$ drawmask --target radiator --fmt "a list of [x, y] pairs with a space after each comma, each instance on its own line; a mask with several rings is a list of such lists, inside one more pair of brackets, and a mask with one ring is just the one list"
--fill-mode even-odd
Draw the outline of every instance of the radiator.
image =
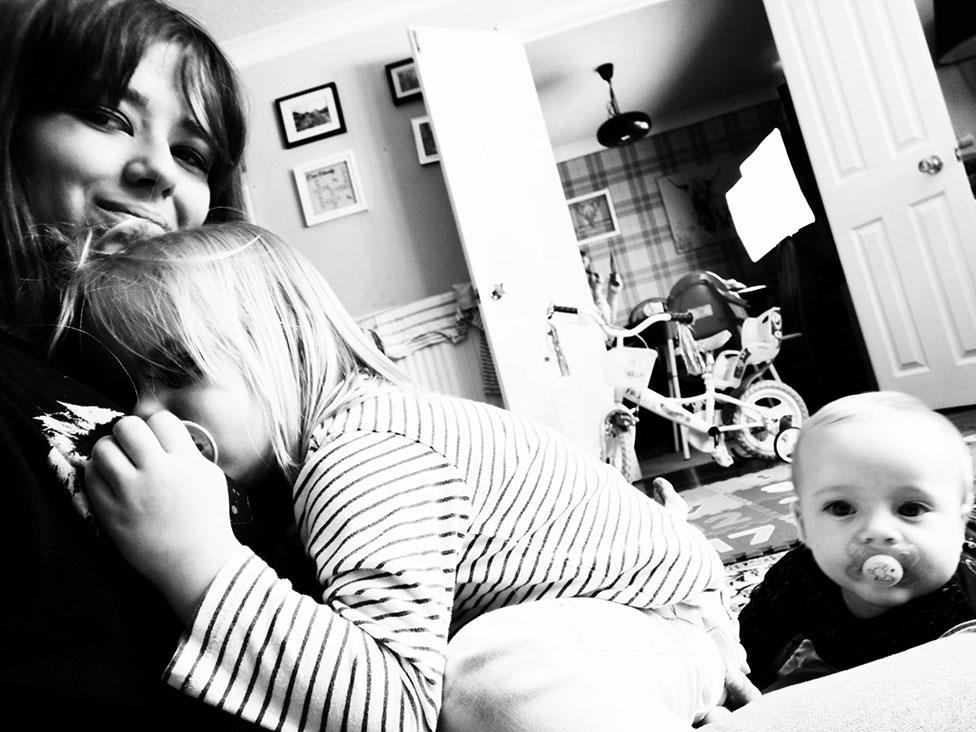
[[[459, 326], [456, 317], [457, 302], [453, 293], [446, 293], [356, 320], [361, 327], [377, 333], [390, 354], [407, 354], [400, 357], [394, 356], [394, 361], [417, 386], [429, 391], [502, 405], [490, 353], [483, 333], [477, 325]], [[443, 336], [445, 332], [458, 342], [445, 339], [435, 342], [438, 333]]]
[[481, 370], [481, 358], [479, 344], [482, 336], [479, 331], [472, 329], [464, 340], [456, 344], [444, 342], [425, 347], [396, 362], [418, 386], [435, 392], [482, 401], [487, 400]]

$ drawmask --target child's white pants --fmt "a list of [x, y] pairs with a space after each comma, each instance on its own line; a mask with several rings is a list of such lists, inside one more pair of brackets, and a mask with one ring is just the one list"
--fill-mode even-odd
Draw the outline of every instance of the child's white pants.
[[717, 649], [702, 629], [688, 622], [600, 600], [575, 598], [530, 602], [490, 612], [463, 627], [449, 644], [443, 707], [437, 732], [582, 732], [646, 730], [689, 730], [692, 723], [719, 702], [724, 692], [725, 669]]

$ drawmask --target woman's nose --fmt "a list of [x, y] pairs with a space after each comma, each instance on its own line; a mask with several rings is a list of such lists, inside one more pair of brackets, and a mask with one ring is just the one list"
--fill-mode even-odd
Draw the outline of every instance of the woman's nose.
[[125, 166], [124, 175], [127, 183], [143, 192], [148, 193], [155, 197], [163, 197], [172, 193], [176, 184], [177, 165], [166, 141], [147, 143], [141, 146]]

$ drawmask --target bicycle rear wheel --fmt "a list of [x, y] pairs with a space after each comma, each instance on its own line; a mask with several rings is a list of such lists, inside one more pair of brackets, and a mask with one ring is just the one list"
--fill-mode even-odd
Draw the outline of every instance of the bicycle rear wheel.
[[[740, 400], [774, 418], [777, 424], [781, 424], [784, 417], [789, 417], [791, 426], [800, 427], [810, 414], [803, 399], [794, 389], [781, 381], [773, 380], [758, 380], [749, 385], [740, 396]], [[778, 432], [763, 427], [735, 432], [730, 435], [738, 453], [769, 458], [776, 458], [775, 442]], [[741, 420], [754, 418], [751, 410], [744, 415], [742, 407], [736, 408], [729, 423], [733, 424]]]

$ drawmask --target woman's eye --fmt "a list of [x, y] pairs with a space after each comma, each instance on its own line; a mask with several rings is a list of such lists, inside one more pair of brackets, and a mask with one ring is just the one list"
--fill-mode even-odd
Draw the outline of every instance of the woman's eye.
[[845, 501], [832, 501], [824, 506], [823, 511], [831, 516], [840, 517], [844, 517], [852, 515], [855, 511], [854, 507], [849, 503]]
[[209, 174], [213, 164], [212, 156], [202, 152], [191, 146], [175, 146], [172, 152], [174, 158], [181, 161], [189, 167], [201, 172], [205, 176]]
[[129, 135], [133, 135], [133, 128], [128, 118], [118, 110], [101, 105], [74, 110], [74, 114], [83, 120], [97, 127], [109, 130], [120, 131]]
[[916, 501], [910, 501], [899, 506], [898, 511], [899, 515], [910, 518], [918, 517], [928, 512], [931, 509], [926, 504]]

